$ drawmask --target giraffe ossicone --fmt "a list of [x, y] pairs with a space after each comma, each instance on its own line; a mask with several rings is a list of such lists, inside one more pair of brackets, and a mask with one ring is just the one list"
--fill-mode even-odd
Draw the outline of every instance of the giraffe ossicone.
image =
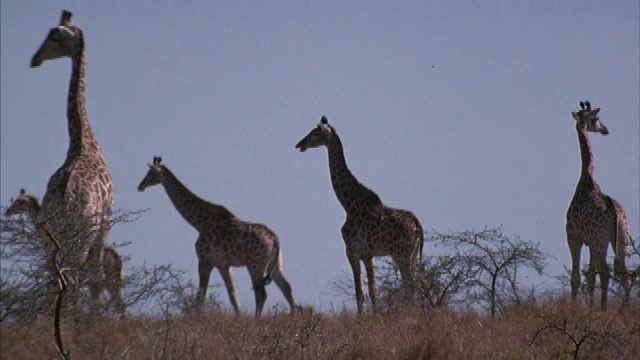
[[180, 181], [166, 165], [162, 164], [162, 159], [155, 155], [147, 173], [138, 186], [138, 191], [142, 191], [151, 186], [162, 185], [174, 206], [184, 219], [198, 231], [199, 235], [195, 245], [196, 253], [198, 258], [199, 288], [196, 305], [198, 310], [202, 309], [207, 290], [211, 272], [216, 266], [223, 280], [236, 315], [240, 315], [239, 299], [233, 278], [231, 267], [238, 266], [247, 267], [251, 280], [256, 302], [255, 315], [260, 316], [267, 297], [265, 286], [272, 278], [289, 304], [292, 312], [296, 307], [291, 286], [285, 277], [279, 240], [276, 234], [265, 225], [241, 220], [225, 207], [205, 200], [195, 194]]

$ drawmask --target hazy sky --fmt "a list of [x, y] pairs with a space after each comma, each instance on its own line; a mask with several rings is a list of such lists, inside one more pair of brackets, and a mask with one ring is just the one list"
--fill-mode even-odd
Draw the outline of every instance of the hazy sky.
[[[139, 221], [114, 227], [110, 242], [132, 241], [120, 252], [131, 257], [130, 265], [171, 263], [197, 282], [196, 231], [181, 218], [160, 186], [139, 193], [136, 189], [154, 155], [160, 155], [177, 176], [199, 196], [226, 206], [243, 220], [265, 223], [279, 235], [287, 274], [298, 302], [320, 306], [324, 309], [342, 309], [344, 299], [332, 295], [330, 282], [350, 272], [340, 231], [345, 215], [330, 185], [326, 149], [313, 149], [301, 154], [293, 147], [325, 114], [342, 138], [349, 167], [359, 180], [377, 192], [385, 204], [414, 211], [426, 229], [448, 232], [504, 225], [506, 233], [540, 243], [543, 250], [555, 256], [546, 271], [556, 276], [571, 264], [565, 236], [565, 214], [579, 176], [580, 156], [572, 112], [584, 98], [601, 108], [601, 120], [610, 129], [610, 136], [591, 135], [596, 178], [603, 191], [621, 202], [628, 212], [634, 239], [640, 231], [639, 1], [524, 1], [498, 5], [479, 5], [472, 1], [414, 2], [351, 1], [285, 2], [278, 1], [178, 2], [174, 1], [102, 2], [73, 1], [1, 2], [1, 140], [0, 187], [3, 206], [23, 188], [42, 197], [50, 175], [63, 163], [68, 145], [66, 106], [70, 59], [46, 62], [39, 68], [29, 69], [29, 61], [64, 8], [74, 12], [73, 23], [84, 30], [87, 52], [87, 107], [91, 125], [103, 150], [114, 181], [116, 208], [130, 211], [149, 209]], [[250, 282], [245, 269], [233, 270], [244, 310], [255, 307]], [[267, 308], [285, 300], [274, 285], [268, 288]], [[218, 291], [226, 309], [231, 308], [225, 291]], [[215, 269], [210, 284], [223, 282]]]

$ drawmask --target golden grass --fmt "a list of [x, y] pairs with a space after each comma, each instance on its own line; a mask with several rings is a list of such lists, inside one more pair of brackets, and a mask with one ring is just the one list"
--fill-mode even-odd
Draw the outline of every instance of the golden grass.
[[[463, 312], [437, 308], [426, 313], [414, 308], [401, 309], [378, 315], [366, 314], [359, 316], [351, 313], [317, 314], [306, 311], [291, 315], [276, 311], [257, 319], [246, 316], [239, 317], [219, 312], [197, 315], [159, 317], [139, 316], [118, 320], [106, 317], [78, 325], [65, 321], [63, 325], [63, 340], [73, 359], [461, 359], [571, 359], [577, 350], [580, 358], [632, 358], [640, 353], [640, 305], [635, 303], [620, 314], [612, 303], [608, 311], [593, 310], [583, 305], [575, 305], [563, 300], [550, 300], [545, 303], [509, 309], [508, 314], [492, 317], [471, 311]], [[56, 357], [51, 319], [44, 319], [32, 324], [1, 323], [0, 328], [0, 355], [1, 359], [51, 359]]]

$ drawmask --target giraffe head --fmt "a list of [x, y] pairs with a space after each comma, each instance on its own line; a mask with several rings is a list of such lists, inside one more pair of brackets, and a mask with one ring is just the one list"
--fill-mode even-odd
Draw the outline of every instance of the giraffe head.
[[297, 143], [296, 148], [303, 152], [309, 148], [313, 148], [321, 146], [327, 146], [329, 142], [330, 136], [333, 130], [331, 126], [329, 125], [326, 117], [322, 116], [319, 124], [313, 129], [302, 139]]
[[148, 172], [138, 186], [138, 191], [144, 191], [148, 187], [160, 184], [162, 181], [162, 177], [161, 173], [165, 165], [161, 164], [162, 158], [158, 156], [154, 156], [152, 164], [148, 164], [149, 168]]
[[71, 57], [77, 47], [83, 43], [83, 37], [80, 29], [71, 25], [71, 21], [72, 13], [65, 10], [62, 14], [60, 25], [51, 29], [44, 41], [38, 50], [34, 55], [31, 61], [31, 67], [39, 67], [44, 61], [56, 59], [64, 57]]
[[608, 130], [606, 126], [601, 122], [598, 115], [600, 108], [592, 109], [589, 101], [581, 102], [580, 101], [581, 110], [576, 112], [572, 112], [572, 115], [576, 121], [576, 127], [580, 130], [585, 130], [591, 132], [598, 132], [604, 135], [608, 135]]
[[39, 199], [36, 197], [31, 195], [27, 195], [25, 189], [20, 189], [20, 194], [15, 200], [11, 199], [12, 204], [7, 209], [5, 213], [6, 216], [9, 216], [17, 214], [26, 214], [31, 213], [37, 211], [40, 207]]

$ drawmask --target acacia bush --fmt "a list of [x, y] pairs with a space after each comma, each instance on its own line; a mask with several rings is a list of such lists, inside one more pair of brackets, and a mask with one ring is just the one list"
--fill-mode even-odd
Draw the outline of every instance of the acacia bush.
[[[522, 285], [521, 279], [532, 274], [543, 275], [543, 270], [551, 256], [541, 251], [539, 242], [526, 241], [515, 235], [507, 236], [499, 226], [476, 231], [471, 230], [446, 234], [435, 232], [425, 238], [425, 252], [412, 286], [416, 293], [416, 302], [425, 310], [443, 306], [461, 306], [487, 309], [493, 317], [499, 311], [504, 311], [509, 305], [522, 303], [532, 296], [532, 290]], [[387, 258], [383, 258], [376, 272], [380, 303], [389, 308], [402, 304], [402, 287], [400, 274], [396, 265]], [[345, 273], [341, 278], [332, 282], [335, 293], [349, 300], [353, 298], [352, 279]]]
[[[40, 319], [51, 319], [59, 358], [66, 358], [70, 356], [63, 341], [62, 324], [64, 319], [73, 319], [76, 326], [95, 316], [110, 310], [111, 299], [105, 298], [103, 293], [99, 301], [92, 300], [89, 295], [88, 278], [79, 274], [95, 273], [102, 274], [102, 284], [107, 286], [106, 281], [117, 281], [125, 308], [144, 307], [153, 302], [165, 316], [175, 313], [190, 312], [194, 307], [197, 288], [192, 282], [184, 279], [184, 272], [174, 269], [169, 265], [140, 266], [127, 269], [123, 278], [105, 276], [102, 264], [80, 260], [78, 253], [82, 247], [83, 240], [93, 232], [102, 230], [104, 226], [112, 227], [117, 224], [132, 222], [138, 219], [142, 212], [115, 212], [110, 223], [91, 226], [87, 219], [72, 216], [74, 209], [64, 208], [64, 212], [56, 213], [41, 221], [33, 212], [18, 216], [6, 216], [2, 217], [0, 240], [1, 277], [0, 282], [0, 323], [33, 325]], [[208, 310], [220, 307], [214, 292], [209, 294], [205, 305]], [[121, 250], [129, 243], [109, 244]], [[120, 257], [119, 261], [128, 262], [128, 257]]]

